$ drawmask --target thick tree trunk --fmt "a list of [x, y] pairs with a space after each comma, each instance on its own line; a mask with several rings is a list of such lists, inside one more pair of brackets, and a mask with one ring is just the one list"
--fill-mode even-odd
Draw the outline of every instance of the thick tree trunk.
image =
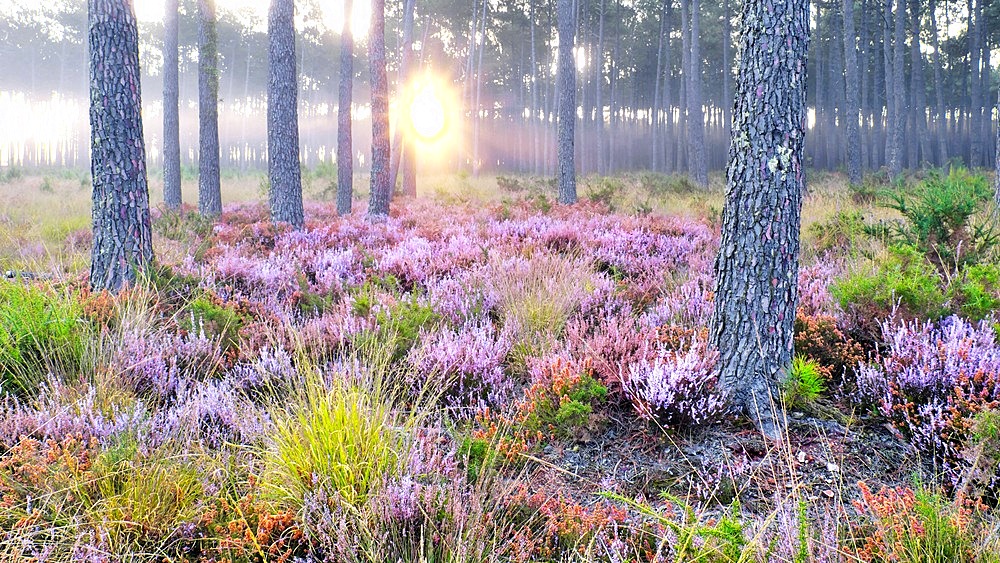
[[215, 0], [198, 0], [199, 18], [199, 203], [200, 214], [207, 216], [218, 216], [222, 210], [220, 175], [220, 155], [218, 121], [218, 99], [219, 77]]
[[937, 143], [937, 164], [942, 166], [948, 161], [947, 122], [945, 108], [942, 72], [942, 63], [940, 51], [939, 34], [936, 17], [936, 4], [935, 0], [930, 0], [928, 7], [933, 40], [932, 44], [934, 51], [933, 55], [936, 111], [935, 128], [935, 136]]
[[558, 0], [557, 11], [559, 45], [558, 50], [559, 113], [558, 126], [558, 180], [559, 202], [563, 204], [573, 204], [577, 201], [574, 149], [574, 135], [576, 115], [576, 72], [573, 51], [575, 36], [575, 29], [573, 23], [573, 0]]
[[372, 152], [370, 190], [370, 199], [368, 215], [372, 217], [388, 217], [392, 188], [390, 174], [390, 149], [388, 103], [388, 88], [386, 68], [384, 37], [385, 0], [372, 0], [372, 14], [368, 38], [369, 46], [369, 61], [371, 78]]
[[809, 0], [778, 0], [769, 3], [744, 1], [742, 8], [740, 56], [719, 255], [716, 264], [715, 309], [710, 332], [711, 343], [719, 352], [718, 369], [720, 381], [737, 409], [753, 418], [768, 437], [778, 437], [780, 421], [772, 407], [777, 401], [777, 387], [793, 357], [793, 326], [796, 312], [800, 217], [804, 181], [803, 142], [806, 126], [806, 60], [809, 32]]
[[171, 209], [179, 209], [182, 203], [180, 160], [179, 127], [179, 79], [178, 46], [178, 0], [166, 0], [164, 16], [164, 59], [163, 82], [163, 102], [164, 106], [163, 121], [164, 187], [164, 204]]
[[270, 186], [270, 206], [272, 221], [289, 223], [298, 228], [302, 227], [304, 219], [299, 147], [297, 74], [295, 52], [294, 0], [271, 0], [268, 23], [269, 51], [269, 75], [267, 111], [268, 167]]
[[353, 0], [344, 0], [344, 25], [341, 38], [340, 70], [338, 100], [337, 168], [338, 176], [337, 199], [337, 211], [340, 216], [348, 214], [352, 211], [353, 188], [353, 155], [352, 132], [352, 92], [354, 73], [353, 67], [354, 47], [351, 25], [353, 14]]
[[137, 273], [153, 262], [152, 237], [141, 111], [140, 73], [137, 24], [131, 0], [88, 0], [90, 99], [93, 242], [90, 284], [93, 289], [115, 291], [135, 281]]
[[689, 116], [688, 131], [688, 136], [690, 160], [689, 172], [693, 181], [698, 185], [704, 187], [708, 187], [707, 161], [706, 163], [704, 132], [704, 120], [702, 106], [701, 78], [700, 35], [700, 11], [699, 0], [690, 0], [691, 20], [690, 31], [691, 35], [690, 42], [691, 49], [688, 99]]
[[844, 118], [846, 122], [846, 154], [848, 177], [851, 184], [856, 186], [861, 184], [862, 180], [861, 151], [859, 125], [859, 115], [860, 107], [859, 90], [858, 57], [856, 49], [858, 42], [855, 32], [854, 11], [854, 0], [842, 0], [844, 32], [843, 40], [846, 82], [846, 105], [844, 113]]

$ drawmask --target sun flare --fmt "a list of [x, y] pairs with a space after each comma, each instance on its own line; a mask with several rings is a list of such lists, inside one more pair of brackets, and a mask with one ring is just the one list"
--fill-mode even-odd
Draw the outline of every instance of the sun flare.
[[433, 141], [437, 139], [446, 131], [446, 113], [443, 103], [432, 80], [425, 80], [417, 85], [416, 91], [409, 106], [409, 112], [411, 125], [415, 134], [423, 141]]

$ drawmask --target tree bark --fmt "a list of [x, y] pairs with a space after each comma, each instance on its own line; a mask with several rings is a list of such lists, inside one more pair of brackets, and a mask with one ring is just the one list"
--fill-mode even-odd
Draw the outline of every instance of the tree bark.
[[905, 0], [895, 0], [893, 60], [893, 72], [892, 77], [896, 118], [892, 132], [894, 139], [893, 145], [896, 149], [895, 159], [890, 163], [890, 174], [895, 177], [902, 173], [903, 163], [904, 138], [907, 109], [904, 74], [905, 60], [905, 29], [906, 7]]
[[558, 50], [559, 112], [558, 127], [558, 180], [559, 202], [563, 204], [573, 204], [577, 201], [575, 168], [574, 137], [576, 114], [576, 71], [573, 51], [575, 36], [575, 28], [573, 24], [573, 0], [558, 0], [557, 11], [559, 45]]
[[390, 149], [388, 103], [388, 87], [386, 69], [384, 37], [385, 7], [385, 0], [372, 0], [372, 14], [368, 38], [369, 46], [369, 60], [371, 80], [372, 147], [372, 160], [371, 164], [369, 216], [376, 218], [388, 216], [392, 189], [390, 174]]
[[222, 210], [220, 175], [220, 156], [218, 122], [218, 99], [219, 77], [215, 0], [198, 0], [199, 18], [199, 203], [200, 214], [207, 216], [219, 216]]
[[1000, 89], [998, 89], [998, 93], [997, 106], [996, 105], [998, 120], [996, 133], [995, 146], [995, 200], [998, 206], [1000, 206]]
[[164, 10], [164, 51], [163, 96], [164, 111], [163, 118], [164, 187], [164, 203], [170, 209], [179, 209], [182, 203], [179, 130], [179, 73], [178, 50], [178, 0], [166, 0]]
[[846, 93], [846, 104], [844, 115], [846, 122], [847, 135], [846, 142], [846, 153], [848, 177], [851, 185], [860, 185], [862, 181], [862, 171], [859, 120], [860, 103], [859, 94], [860, 81], [857, 67], [858, 58], [856, 47], [858, 43], [855, 31], [854, 10], [854, 0], [843, 0], [843, 10], [844, 32], [843, 40], [845, 67], [845, 73], [847, 82]]
[[970, 151], [969, 167], [977, 167], [983, 164], [983, 148], [981, 140], [981, 123], [983, 103], [984, 98], [981, 79], [981, 51], [978, 40], [981, 33], [981, 5], [983, 0], [977, 0], [975, 8], [972, 0], [968, 0], [967, 8], [969, 13], [968, 38], [971, 65], [969, 78], [970, 82], [971, 113], [969, 121]]
[[700, 13], [699, 0], [690, 0], [691, 20], [690, 31], [691, 35], [690, 42], [691, 49], [690, 58], [690, 74], [688, 84], [689, 88], [688, 97], [689, 119], [688, 128], [690, 148], [690, 162], [689, 170], [693, 181], [698, 185], [704, 187], [708, 187], [707, 161], [706, 163], [704, 132], [704, 120], [702, 106], [700, 40]]
[[294, 0], [271, 0], [268, 23], [269, 51], [269, 74], [267, 111], [268, 169], [270, 184], [270, 206], [272, 221], [289, 223], [298, 228], [302, 227], [304, 220], [301, 174], [299, 155], [298, 99], [295, 49]]
[[344, 26], [341, 37], [340, 70], [338, 98], [337, 170], [338, 174], [337, 201], [337, 215], [345, 215], [351, 213], [353, 196], [353, 155], [352, 132], [352, 101], [354, 44], [351, 26], [353, 15], [353, 0], [344, 0]]
[[914, 116], [916, 141], [911, 140], [911, 144], [918, 145], [920, 150], [919, 160], [915, 163], [918, 167], [933, 160], [930, 139], [928, 132], [926, 89], [923, 57], [920, 51], [920, 31], [921, 27], [920, 6], [920, 0], [910, 0], [911, 34], [911, 87], [913, 103], [912, 112]]
[[804, 180], [803, 143], [806, 126], [806, 59], [809, 36], [809, 0], [776, 0], [772, 2], [744, 2], [742, 6], [740, 54], [720, 248], [716, 264], [715, 307], [710, 334], [711, 344], [719, 351], [718, 368], [721, 383], [737, 409], [753, 418], [766, 435], [777, 439], [781, 422], [772, 408], [777, 402], [777, 387], [793, 358], [793, 325], [796, 312], [800, 217]]
[[724, 0], [724, 12], [722, 46], [723, 65], [723, 94], [722, 107], [725, 118], [724, 126], [726, 127], [728, 133], [731, 126], [732, 118], [732, 107], [733, 101], [731, 87], [731, 75], [732, 63], [731, 46], [730, 48], [732, 34], [731, 23], [731, 9], [730, 0]]
[[136, 280], [136, 274], [153, 262], [152, 236], [141, 110], [140, 72], [137, 24], [131, 1], [127, 0], [88, 0], [88, 23], [90, 102], [93, 242], [90, 284], [93, 289], [115, 291]]

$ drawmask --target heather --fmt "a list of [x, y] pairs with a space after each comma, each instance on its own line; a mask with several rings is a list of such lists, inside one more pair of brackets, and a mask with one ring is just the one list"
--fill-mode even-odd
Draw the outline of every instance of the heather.
[[1000, 349], [994, 323], [998, 267], [986, 247], [945, 271], [924, 243], [877, 231], [886, 209], [851, 203], [847, 189], [830, 188], [807, 199], [807, 222], [839, 225], [839, 232], [806, 228], [808, 255], [800, 269], [794, 360], [782, 389], [785, 433], [774, 443], [731, 414], [708, 340], [712, 311], [718, 225], [693, 195], [683, 214], [667, 207], [628, 213], [631, 179], [593, 180], [591, 202], [556, 207], [524, 188], [490, 201], [475, 194], [395, 201], [389, 219], [372, 223], [361, 212], [339, 218], [329, 202], [307, 202], [305, 228], [274, 227], [261, 205], [231, 204], [214, 224], [189, 211], [157, 213], [154, 225], [162, 263], [118, 296], [88, 291], [84, 273], [0, 281], [0, 382], [0, 550], [13, 560], [332, 561], [989, 561], [995, 550]]

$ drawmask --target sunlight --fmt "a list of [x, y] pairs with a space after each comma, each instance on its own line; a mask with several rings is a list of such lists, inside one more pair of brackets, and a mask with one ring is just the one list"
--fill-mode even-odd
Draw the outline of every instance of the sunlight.
[[432, 80], [426, 79], [416, 86], [416, 92], [409, 106], [410, 121], [414, 132], [423, 141], [434, 141], [444, 132], [446, 125], [445, 107], [436, 92], [435, 86]]
[[[237, 14], [247, 20], [252, 20], [258, 22], [266, 28], [269, 0], [216, 0], [217, 9]], [[371, 16], [371, 7], [370, 2], [363, 0], [354, 0], [351, 27], [354, 38], [361, 38], [366, 37]], [[162, 21], [164, 13], [163, 0], [133, 0], [137, 18], [140, 22], [155, 22]], [[343, 0], [332, 0], [322, 3], [323, 17], [323, 23], [326, 27], [339, 33], [344, 27]], [[13, 0], [0, 0], [0, 7], [6, 3]]]

